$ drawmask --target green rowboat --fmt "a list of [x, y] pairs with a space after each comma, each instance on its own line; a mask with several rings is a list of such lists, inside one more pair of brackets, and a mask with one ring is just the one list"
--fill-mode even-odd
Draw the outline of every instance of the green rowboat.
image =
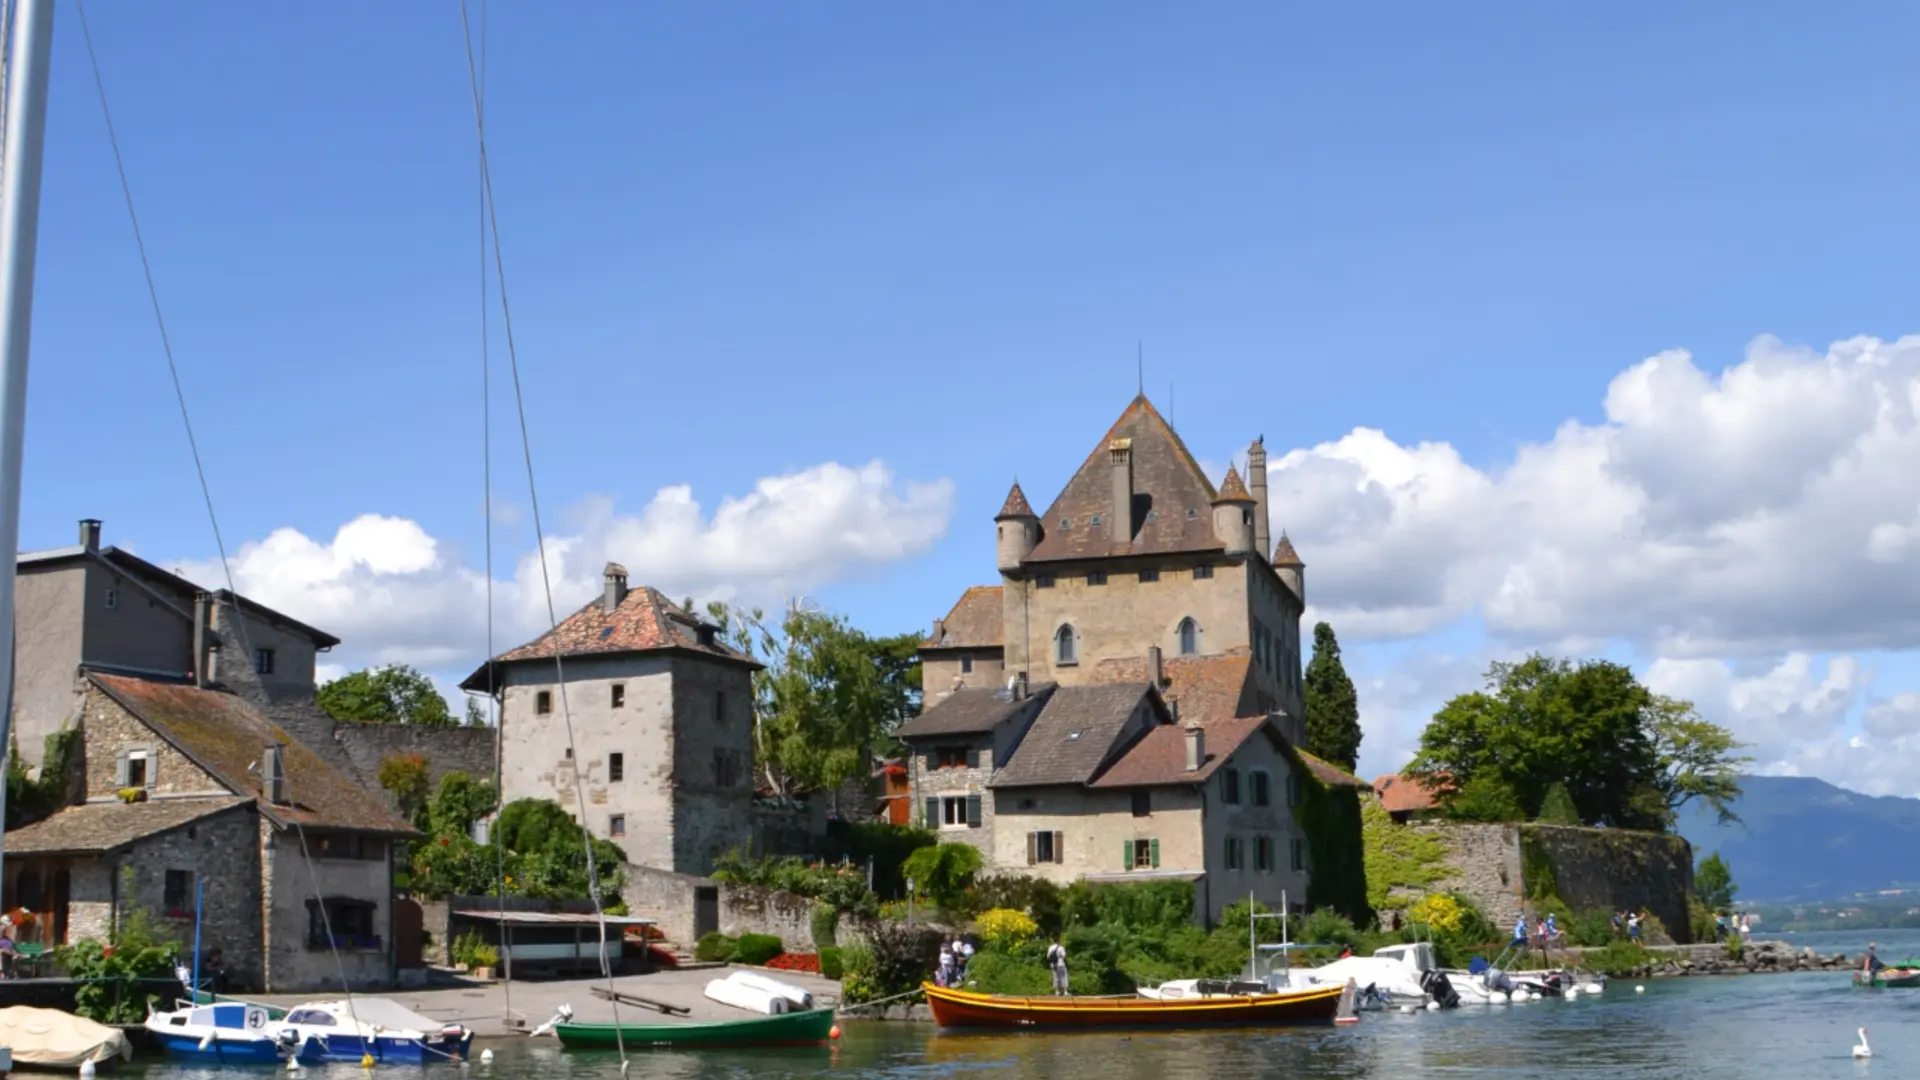
[[1859, 988], [1920, 988], [1920, 961], [1908, 960], [1898, 964], [1884, 967], [1870, 978], [1861, 970], [1854, 969], [1853, 984]]
[[616, 1049], [623, 1041], [626, 1048], [725, 1048], [822, 1044], [828, 1041], [835, 1021], [832, 1008], [711, 1022], [670, 1022], [653, 1024], [561, 1023], [554, 1030], [563, 1047], [570, 1049]]

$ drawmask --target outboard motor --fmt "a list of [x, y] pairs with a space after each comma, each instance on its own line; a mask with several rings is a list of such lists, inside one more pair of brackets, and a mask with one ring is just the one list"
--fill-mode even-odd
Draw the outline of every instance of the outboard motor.
[[1454, 989], [1446, 975], [1437, 969], [1424, 972], [1420, 979], [1420, 987], [1443, 1009], [1450, 1009], [1458, 1007], [1460, 1003], [1458, 991]]
[[1490, 991], [1513, 992], [1514, 984], [1510, 976], [1502, 969], [1490, 966], [1484, 974], [1484, 983]]
[[1565, 986], [1562, 975], [1557, 972], [1546, 974], [1542, 981], [1543, 990], [1546, 996], [1553, 997], [1563, 997]]

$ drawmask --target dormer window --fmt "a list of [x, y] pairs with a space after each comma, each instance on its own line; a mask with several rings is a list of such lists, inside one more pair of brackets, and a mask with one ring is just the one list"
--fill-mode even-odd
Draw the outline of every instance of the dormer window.
[[1089, 527], [1099, 527], [1102, 523], [1102, 516], [1097, 514], [1090, 516], [1089, 523]]

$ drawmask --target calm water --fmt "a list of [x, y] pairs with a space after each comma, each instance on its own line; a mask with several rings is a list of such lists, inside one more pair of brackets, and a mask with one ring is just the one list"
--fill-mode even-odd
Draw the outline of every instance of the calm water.
[[[1119, 1080], [1268, 1080], [1273, 1077], [1403, 1080], [1413, 1077], [1700, 1078], [1779, 1076], [1806, 1078], [1920, 1075], [1920, 991], [1852, 991], [1843, 973], [1650, 980], [1638, 995], [1630, 981], [1616, 980], [1602, 997], [1412, 1015], [1372, 1014], [1350, 1028], [1177, 1034], [943, 1035], [922, 1024], [850, 1023], [838, 1048], [708, 1054], [636, 1053], [631, 1080], [743, 1080], [747, 1078], [942, 1080], [949, 1078], [1052, 1080], [1072, 1076]], [[612, 1054], [565, 1054], [545, 1039], [540, 1043], [495, 1043], [495, 1063], [470, 1067], [469, 1079], [619, 1080], [618, 1061]], [[1785, 938], [1823, 952], [1857, 952], [1870, 936], [1890, 958], [1920, 952], [1920, 932], [1808, 935]], [[143, 1069], [145, 1080], [214, 1080], [214, 1072], [157, 1064]], [[1867, 1063], [1850, 1058], [1855, 1028], [1866, 1026], [1876, 1055]], [[307, 1072], [315, 1080], [355, 1080], [366, 1075], [351, 1066]], [[439, 1065], [425, 1072], [450, 1077], [458, 1073]]]

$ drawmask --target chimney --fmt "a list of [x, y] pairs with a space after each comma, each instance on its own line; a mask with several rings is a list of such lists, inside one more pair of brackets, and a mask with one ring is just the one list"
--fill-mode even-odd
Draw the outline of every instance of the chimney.
[[1147, 651], [1146, 670], [1147, 679], [1156, 691], [1163, 687], [1164, 673], [1162, 650], [1157, 646], [1150, 646]]
[[193, 652], [192, 665], [195, 687], [206, 688], [212, 680], [209, 643], [208, 639], [210, 619], [211, 595], [203, 590], [195, 594], [193, 606], [193, 621], [192, 644]]
[[1198, 724], [1190, 724], [1185, 728], [1186, 744], [1186, 772], [1197, 772], [1205, 762], [1204, 731]]
[[99, 550], [102, 526], [101, 520], [91, 518], [79, 520], [79, 543], [86, 550], [91, 552]]
[[944, 619], [934, 619], [932, 625], [932, 630], [930, 639], [935, 645], [939, 645], [942, 641], [945, 635], [945, 626]]
[[1254, 513], [1255, 548], [1264, 559], [1270, 557], [1266, 455], [1263, 435], [1248, 448], [1248, 486], [1255, 502]]
[[262, 781], [265, 797], [270, 804], [279, 805], [287, 805], [286, 780], [283, 759], [283, 747], [277, 743], [271, 743], [265, 749], [262, 760]]
[[1132, 533], [1133, 474], [1131, 458], [1131, 439], [1111, 439], [1109, 447], [1112, 470], [1112, 500], [1106, 534], [1112, 544], [1130, 544]]
[[1028, 698], [1029, 690], [1028, 672], [1022, 670], [1016, 677], [1014, 695], [1015, 700], [1023, 700]]
[[603, 571], [604, 583], [602, 605], [604, 613], [611, 615], [625, 599], [628, 593], [626, 569], [618, 563], [608, 562]]
[[1172, 720], [1176, 725], [1179, 721], [1180, 711], [1178, 699], [1170, 697], [1165, 699]]

